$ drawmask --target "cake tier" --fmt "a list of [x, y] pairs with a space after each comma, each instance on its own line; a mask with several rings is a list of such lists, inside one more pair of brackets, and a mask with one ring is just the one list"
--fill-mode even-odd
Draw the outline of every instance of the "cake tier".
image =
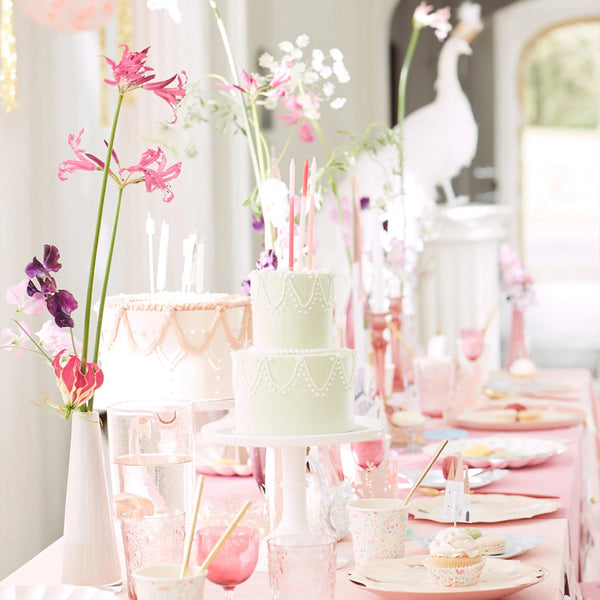
[[263, 269], [251, 272], [252, 313], [254, 336], [254, 344], [257, 349], [266, 350], [331, 348], [333, 344], [333, 323], [334, 277], [333, 273], [312, 271], [301, 273]]
[[255, 435], [310, 435], [347, 432], [354, 426], [354, 403], [355, 351], [345, 348], [336, 348], [298, 352], [291, 351], [286, 353], [261, 352], [251, 348], [233, 352], [236, 430], [240, 433]]
[[233, 396], [230, 351], [246, 347], [251, 341], [251, 310], [249, 298], [240, 295], [161, 293], [159, 294], [122, 295], [107, 298], [101, 336], [100, 361], [105, 377], [104, 384], [96, 393], [98, 409], [116, 400], [131, 399], [157, 399], [174, 398], [188, 401], [207, 399], [229, 398]]

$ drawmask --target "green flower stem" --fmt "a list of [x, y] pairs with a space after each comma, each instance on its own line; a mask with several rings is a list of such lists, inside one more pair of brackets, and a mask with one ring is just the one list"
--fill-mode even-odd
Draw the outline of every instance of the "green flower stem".
[[[100, 233], [103, 216], [104, 203], [112, 153], [118, 120], [123, 100], [123, 95], [119, 94], [111, 131], [108, 143], [107, 156], [105, 163], [96, 223], [87, 288], [86, 303], [82, 352], [82, 360], [87, 360], [89, 342], [89, 338], [94, 280], [96, 267]], [[101, 320], [101, 312], [98, 319]]]
[[397, 145], [399, 150], [401, 186], [401, 194], [404, 195], [404, 155], [403, 148], [404, 128], [407, 81], [410, 68], [420, 33], [421, 26], [413, 20], [413, 27], [405, 57], [402, 66], [399, 79], [398, 90], [397, 119], [398, 128]]
[[[328, 170], [327, 174], [327, 178], [333, 194], [336, 201], [338, 216], [341, 225], [343, 223], [343, 212], [339, 196], [335, 179]], [[327, 142], [318, 121], [314, 120], [310, 120], [312, 124], [327, 156], [331, 156]], [[352, 269], [353, 259], [351, 250], [349, 246], [345, 244], [346, 253], [351, 270]]]
[[[231, 48], [230, 42], [219, 11], [217, 6], [215, 0], [208, 0], [210, 6], [214, 12], [219, 32], [221, 36], [234, 82], [237, 86], [241, 87], [239, 77], [238, 71]], [[251, 159], [257, 185], [262, 181], [258, 160], [256, 154], [255, 144], [258, 144], [258, 140], [254, 140], [248, 117], [244, 92], [239, 92], [243, 118], [247, 133], [247, 139], [249, 147]]]
[[[120, 186], [118, 194], [117, 204], [114, 217], [113, 225], [105, 271], [102, 286], [99, 304], [99, 308], [97, 321], [95, 342], [92, 362], [97, 364], [98, 360], [100, 340], [104, 309], [113, 256], [120, 213], [122, 201], [123, 190]], [[89, 410], [91, 411], [93, 407], [93, 395], [90, 401]]]

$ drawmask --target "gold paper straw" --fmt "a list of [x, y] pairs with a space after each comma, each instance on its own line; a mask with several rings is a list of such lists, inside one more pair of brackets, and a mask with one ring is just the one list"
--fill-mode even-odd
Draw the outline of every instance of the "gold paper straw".
[[400, 342], [405, 348], [409, 354], [411, 358], [415, 358], [416, 354], [405, 339], [400, 333], [398, 329], [393, 322], [388, 322], [388, 326], [392, 333]]
[[17, 56], [14, 32], [13, 13], [13, 0], [0, 0], [0, 93], [6, 112], [10, 113], [15, 111], [17, 107]]
[[200, 568], [201, 571], [206, 570], [223, 544], [229, 536], [251, 504], [251, 500], [247, 500], [242, 507], [234, 519], [222, 535], [211, 551], [204, 560]]
[[433, 465], [449, 441], [446, 439], [441, 442], [428, 464], [423, 471], [413, 486], [404, 500], [401, 506], [406, 506], [410, 499], [417, 489]]
[[493, 305], [491, 309], [485, 324], [483, 328], [483, 332], [484, 336], [485, 336], [498, 311], [498, 302], [496, 301]]
[[180, 575], [181, 579], [185, 577], [187, 572], [190, 556], [194, 533], [202, 492], [204, 482], [204, 478], [201, 474], [198, 480], [194, 508], [193, 507], [192, 520], [186, 542], [185, 552]]

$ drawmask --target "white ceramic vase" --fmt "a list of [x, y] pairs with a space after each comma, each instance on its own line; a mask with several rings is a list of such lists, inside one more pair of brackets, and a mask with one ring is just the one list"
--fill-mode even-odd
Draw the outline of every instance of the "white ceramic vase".
[[106, 477], [99, 416], [97, 411], [85, 413], [76, 412], [71, 415], [72, 424], [69, 463], [65, 508], [63, 544], [63, 582], [67, 584], [90, 586], [112, 586], [122, 583], [122, 577]]

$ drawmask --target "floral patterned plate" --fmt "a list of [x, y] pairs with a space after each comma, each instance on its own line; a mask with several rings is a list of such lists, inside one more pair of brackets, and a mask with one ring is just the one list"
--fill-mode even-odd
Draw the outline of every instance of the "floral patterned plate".
[[376, 595], [394, 600], [497, 600], [544, 580], [549, 573], [543, 568], [516, 560], [507, 560], [488, 557], [480, 578], [476, 584], [466, 587], [447, 588], [436, 585], [432, 582], [422, 561], [428, 556], [417, 556], [400, 559], [392, 559], [355, 567], [348, 574], [349, 580], [356, 585]]

